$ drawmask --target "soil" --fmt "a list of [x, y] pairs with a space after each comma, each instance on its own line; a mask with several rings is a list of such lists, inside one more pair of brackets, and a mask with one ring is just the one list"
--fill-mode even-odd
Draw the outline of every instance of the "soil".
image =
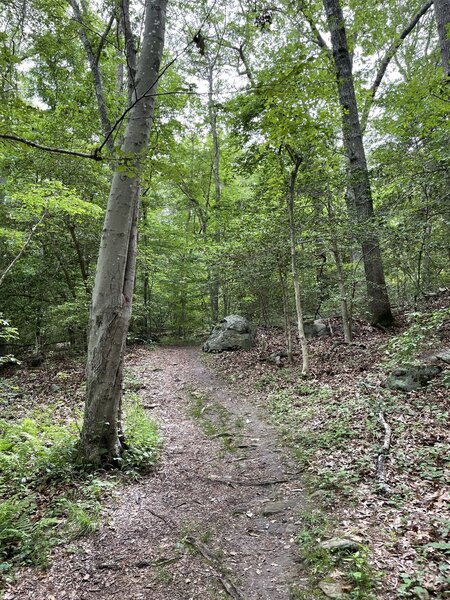
[[[217, 376], [202, 362], [200, 349], [189, 347], [160, 347], [153, 351], [141, 349], [129, 355], [127, 366], [142, 383], [141, 395], [144, 406], [157, 421], [164, 442], [161, 457], [154, 473], [120, 490], [104, 506], [104, 525], [98, 534], [55, 551], [48, 571], [44, 574], [29, 570], [21, 573], [18, 583], [5, 593], [5, 600], [82, 600], [116, 598], [131, 600], [205, 600], [231, 597], [248, 600], [282, 600], [288, 598], [291, 582], [299, 588], [303, 579], [294, 539], [298, 526], [296, 514], [305, 501], [301, 478], [294, 464], [285, 453], [274, 429], [265, 422], [262, 408], [255, 397], [245, 395], [235, 386]], [[196, 397], [201, 397], [203, 404], [196, 417], [191, 416]], [[207, 432], [202, 424], [210, 413], [212, 425]], [[214, 429], [214, 413], [222, 419], [220, 428]]]

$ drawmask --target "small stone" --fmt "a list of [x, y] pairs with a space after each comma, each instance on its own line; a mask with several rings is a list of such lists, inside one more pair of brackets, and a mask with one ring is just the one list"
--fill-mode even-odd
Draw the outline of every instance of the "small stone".
[[339, 599], [344, 597], [344, 591], [342, 583], [337, 581], [333, 582], [323, 580], [323, 581], [319, 582], [318, 586], [327, 597], [332, 598]]
[[261, 514], [264, 516], [271, 516], [283, 512], [289, 508], [293, 505], [292, 501], [281, 501], [277, 502], [267, 503], [262, 509]]
[[348, 538], [332, 538], [321, 543], [320, 546], [323, 549], [332, 551], [339, 550], [348, 550], [355, 551], [359, 549], [360, 545], [359, 543], [355, 541]]

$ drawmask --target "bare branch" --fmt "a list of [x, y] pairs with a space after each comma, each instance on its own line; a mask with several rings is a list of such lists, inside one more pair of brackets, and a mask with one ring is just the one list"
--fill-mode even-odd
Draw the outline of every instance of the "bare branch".
[[[97, 58], [94, 54], [92, 46], [87, 35], [80, 9], [77, 0], [67, 0], [72, 8], [74, 15], [74, 20], [79, 23], [79, 37], [85, 49], [89, 63], [94, 85], [94, 89], [104, 136], [106, 140], [106, 144], [111, 154], [114, 154], [114, 143], [112, 137], [107, 135], [111, 132], [111, 124], [108, 115], [101, 73]], [[103, 42], [107, 39], [105, 35]]]
[[320, 32], [313, 18], [308, 12], [305, 7], [304, 2], [301, 2], [300, 11], [303, 15], [309, 26], [315, 38], [315, 42], [321, 49], [325, 50], [327, 54], [331, 56], [331, 50]]
[[95, 61], [97, 65], [98, 65], [100, 58], [101, 53], [105, 45], [107, 37], [110, 31], [115, 18], [115, 16], [114, 12], [113, 12], [108, 23], [106, 28], [104, 32], [101, 36], [95, 57]]
[[413, 17], [397, 38], [388, 49], [381, 62], [374, 81], [369, 91], [369, 96], [366, 101], [365, 105], [362, 112], [361, 121], [361, 127], [363, 133], [366, 128], [369, 115], [377, 91], [382, 81], [388, 67], [402, 43], [430, 8], [433, 4], [432, 0], [428, 0]]
[[8, 134], [4, 134], [0, 133], [0, 138], [9, 141], [18, 142], [22, 144], [27, 145], [31, 147], [49, 152], [90, 159], [97, 161], [101, 161], [102, 159], [99, 149], [95, 149], [92, 153], [87, 153], [75, 151], [53, 147], [49, 147], [18, 136]]

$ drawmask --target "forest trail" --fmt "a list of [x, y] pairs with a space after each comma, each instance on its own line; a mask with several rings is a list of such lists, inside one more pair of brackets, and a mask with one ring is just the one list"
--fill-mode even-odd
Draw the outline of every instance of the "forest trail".
[[294, 465], [285, 454], [274, 429], [265, 422], [257, 405], [239, 392], [238, 388], [215, 375], [202, 363], [200, 349], [191, 347], [159, 347], [155, 351], [137, 350], [127, 359], [127, 367], [142, 384], [140, 394], [144, 405], [157, 421], [164, 445], [155, 473], [121, 489], [104, 507], [104, 524], [99, 533], [55, 551], [49, 571], [44, 575], [28, 572], [22, 574], [17, 585], [6, 593], [6, 600], [84, 600], [114, 598], [130, 600], [205, 600], [231, 597], [237, 600], [288, 600], [290, 583], [301, 584], [301, 568], [296, 559], [296, 513], [304, 501], [301, 479]]

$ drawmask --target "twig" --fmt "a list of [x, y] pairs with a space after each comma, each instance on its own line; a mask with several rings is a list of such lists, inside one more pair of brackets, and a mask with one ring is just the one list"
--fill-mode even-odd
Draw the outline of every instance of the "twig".
[[146, 508], [147, 512], [148, 512], [168, 525], [175, 526], [173, 525], [175, 524], [165, 517], [159, 514], [148, 508]]

